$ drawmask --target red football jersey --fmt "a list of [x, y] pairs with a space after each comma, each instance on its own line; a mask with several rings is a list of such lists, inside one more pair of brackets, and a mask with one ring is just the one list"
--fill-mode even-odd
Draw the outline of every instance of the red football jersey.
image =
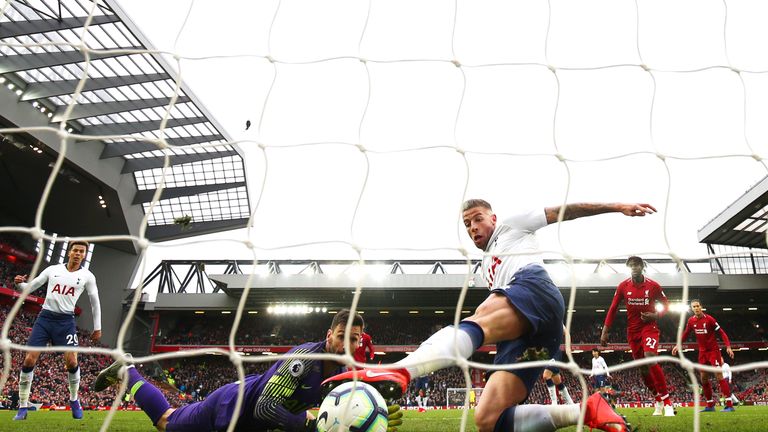
[[374, 347], [371, 336], [364, 332], [363, 332], [361, 336], [360, 341], [358, 346], [355, 350], [353, 354], [354, 359], [359, 362], [366, 362], [367, 358], [366, 351], [367, 349], [370, 353], [370, 360], [374, 360]]
[[720, 350], [715, 333], [720, 333], [722, 339], [726, 346], [730, 346], [730, 342], [728, 337], [724, 331], [712, 316], [702, 313], [701, 319], [695, 315], [689, 318], [686, 327], [682, 336], [682, 340], [685, 341], [692, 330], [695, 334], [700, 351], [718, 351]]
[[657, 327], [656, 321], [643, 322], [641, 318], [641, 312], [656, 312], [655, 306], [657, 301], [661, 302], [664, 306], [664, 310], [658, 314], [661, 316], [666, 311], [668, 304], [668, 299], [658, 283], [646, 277], [640, 284], [635, 284], [630, 278], [620, 283], [617, 288], [611, 305], [605, 320], [604, 325], [610, 327], [612, 324], [617, 310], [622, 301], [625, 302], [627, 311], [627, 329], [628, 333], [639, 332], [643, 327], [648, 326]]

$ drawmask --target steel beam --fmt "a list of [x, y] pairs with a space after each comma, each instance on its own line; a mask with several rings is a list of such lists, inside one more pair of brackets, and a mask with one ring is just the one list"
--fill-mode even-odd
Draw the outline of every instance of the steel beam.
[[[0, 73], [6, 73], [43, 68], [68, 64], [84, 62], [85, 58], [81, 51], [68, 51], [64, 52], [39, 53], [31, 54], [3, 56], [0, 65]], [[140, 46], [120, 47], [116, 53], [112, 50], [108, 52], [90, 52], [90, 60], [96, 60], [123, 56], [131, 54], [123, 51], [146, 51], [146, 48]]]
[[[227, 150], [222, 152], [210, 153], [202, 153], [178, 155], [169, 155], [169, 166], [177, 165], [205, 160], [235, 155], [239, 154], [234, 150]], [[162, 168], [164, 165], [164, 157], [158, 156], [156, 157], [132, 159], [126, 160], [121, 173], [125, 174], [148, 169], [157, 168]]]
[[[161, 122], [160, 120], [154, 120], [150, 121], [144, 121], [106, 124], [86, 126], [83, 131], [83, 135], [126, 135], [159, 130]], [[191, 117], [192, 118], [169, 119], [166, 125], [167, 128], [204, 123], [210, 121], [205, 117]]]
[[[144, 141], [132, 141], [128, 142], [112, 142], [106, 143], [100, 158], [105, 159], [115, 157], [120, 157], [129, 154], [140, 153], [154, 150], [158, 150], [158, 146], [154, 142]], [[173, 138], [166, 138], [167, 144], [174, 147], [219, 141], [224, 139], [223, 135], [207, 135]]]
[[[88, 78], [85, 83], [82, 91], [92, 91], [157, 81], [169, 79], [174, 79], [166, 73], [159, 73], [157, 74], [143, 74], [127, 76], [120, 76], [96, 78]], [[20, 99], [22, 101], [27, 101], [63, 95], [73, 94], [81, 80], [75, 80], [53, 81], [47, 82], [29, 83]]]
[[[167, 106], [171, 103], [172, 98], [158, 98], [154, 99], [149, 99], [122, 101], [102, 102], [98, 102], [83, 104], [78, 104], [74, 106], [67, 120], [74, 120], [131, 111]], [[50, 121], [57, 123], [63, 121], [66, 110], [66, 106], [60, 106]], [[179, 96], [176, 101], [176, 104], [180, 104], [190, 102], [189, 98], [185, 96]]]
[[[238, 182], [234, 183], [225, 183], [208, 185], [190, 186], [164, 188], [160, 199], [168, 199], [183, 196], [197, 195], [200, 194], [246, 186], [246, 182]], [[151, 202], [156, 190], [157, 189], [139, 190], [134, 197], [132, 204], [136, 205], [144, 203]]]
[[[25, 21], [3, 22], [0, 26], [0, 38], [4, 39], [7, 38], [64, 30], [84, 27], [87, 17], [69, 17], [60, 19], [41, 19]], [[89, 24], [92, 26], [118, 22], [122, 20], [116, 15], [95, 15]]]

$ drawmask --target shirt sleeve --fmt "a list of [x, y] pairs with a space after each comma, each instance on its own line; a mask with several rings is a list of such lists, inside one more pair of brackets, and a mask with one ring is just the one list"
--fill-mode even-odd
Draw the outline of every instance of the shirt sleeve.
[[717, 321], [713, 319], [711, 320], [715, 323], [714, 324], [715, 331], [719, 332], [720, 335], [722, 340], [726, 347], [730, 347], [731, 344], [729, 339], [727, 335]]
[[601, 357], [600, 356], [600, 361], [602, 364], [603, 369], [607, 375], [608, 376], [610, 377], [610, 373], [608, 372], [608, 368], [607, 364], [603, 358]]
[[27, 285], [31, 286], [29, 292], [33, 292], [39, 288], [48, 281], [49, 275], [53, 266], [50, 266], [44, 270], [35, 278], [29, 282], [19, 284], [19, 288], [25, 289]]
[[[268, 381], [256, 402], [253, 414], [255, 418], [274, 423], [280, 428], [288, 432], [297, 432], [305, 430], [307, 421], [306, 411], [294, 414], [284, 407], [283, 403], [295, 392], [302, 380], [306, 378], [311, 368], [311, 361], [299, 359], [287, 359]], [[294, 353], [308, 352], [298, 350]]]
[[533, 232], [543, 227], [547, 226], [546, 214], [543, 208], [535, 210], [533, 210], [521, 213], [515, 214], [503, 220], [503, 223], [515, 229], [524, 231]]
[[95, 332], [101, 330], [101, 317], [100, 302], [98, 294], [98, 290], [95, 277], [91, 273], [91, 276], [84, 286], [89, 297], [91, 308], [93, 320], [93, 326]]
[[604, 322], [604, 327], [611, 327], [613, 323], [617, 309], [620, 304], [623, 297], [623, 287], [624, 285], [622, 281], [618, 286]]
[[682, 334], [681, 341], [684, 342], [685, 342], [690, 333], [691, 329], [691, 320], [689, 319], [686, 324], [686, 326]]
[[366, 340], [366, 345], [370, 352], [370, 354], [369, 356], [372, 361], [374, 357], [374, 353], [375, 349], [374, 346], [372, 342], [372, 338], [369, 336]]

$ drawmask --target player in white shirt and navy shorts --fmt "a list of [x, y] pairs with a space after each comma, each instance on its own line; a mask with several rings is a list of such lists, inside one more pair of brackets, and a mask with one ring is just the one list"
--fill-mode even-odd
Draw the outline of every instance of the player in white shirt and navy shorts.
[[[35, 321], [26, 346], [33, 347], [46, 347], [49, 343], [55, 347], [78, 347], [77, 330], [75, 322], [75, 305], [82, 292], [88, 292], [93, 318], [93, 328], [92, 339], [97, 342], [101, 336], [100, 305], [95, 277], [90, 271], [81, 267], [87, 253], [89, 244], [83, 241], [73, 241], [68, 246], [68, 264], [59, 264], [48, 267], [30, 282], [26, 284], [27, 276], [17, 275], [13, 281], [21, 288], [32, 292], [47, 283], [47, 293], [42, 309]], [[29, 397], [34, 374], [34, 367], [41, 353], [37, 351], [28, 351], [23, 362], [19, 378], [20, 408], [13, 420], [25, 420], [27, 416]], [[83, 413], [78, 396], [80, 373], [76, 352], [66, 351], [64, 357], [67, 370], [70, 396], [70, 405], [73, 418], [81, 420]]]
[[[498, 370], [490, 375], [474, 413], [475, 424], [479, 432], [522, 430], [548, 431], [577, 424], [581, 413], [580, 405], [549, 405], [523, 404], [544, 367], [529, 367], [526, 360], [549, 360], [558, 354], [563, 337], [564, 299], [545, 269], [535, 233], [539, 229], [553, 223], [606, 213], [618, 212], [628, 216], [642, 216], [656, 212], [649, 204], [619, 203], [578, 203], [521, 212], [504, 220], [498, 220], [489, 203], [479, 198], [463, 202], [462, 221], [474, 245], [483, 252], [482, 271], [491, 293], [476, 309], [473, 315], [462, 320], [456, 327], [448, 326], [434, 333], [406, 358], [394, 364], [398, 369], [367, 369], [351, 371], [334, 376], [323, 382], [324, 389], [331, 389], [340, 384], [355, 379], [374, 385], [384, 397], [400, 398], [407, 388], [409, 381], [439, 369], [456, 365], [454, 357], [468, 358], [484, 344], [495, 344], [498, 350], [493, 363], [518, 366], [513, 369]], [[622, 432], [630, 430], [625, 420], [598, 393], [588, 397], [583, 424], [592, 428]]]

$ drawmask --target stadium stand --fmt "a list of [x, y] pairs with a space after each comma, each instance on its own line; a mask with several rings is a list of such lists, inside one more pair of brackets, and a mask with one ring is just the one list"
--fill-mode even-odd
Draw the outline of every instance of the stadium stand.
[[[201, 400], [212, 390], [237, 379], [236, 371], [226, 356], [205, 356], [170, 360], [140, 366], [145, 374], [153, 379], [171, 401], [180, 404]], [[327, 318], [323, 315], [291, 318], [273, 316], [245, 317], [240, 328], [241, 336], [238, 340], [253, 343], [283, 345], [322, 338], [325, 334], [318, 334], [315, 325], [326, 325]], [[224, 320], [219, 317], [198, 317], [195, 321], [179, 319], [185, 315], [169, 313], [163, 315], [160, 322], [166, 322], [155, 337], [161, 342], [178, 344], [225, 344], [231, 319]], [[393, 317], [373, 317], [366, 320], [377, 344], [417, 344], [423, 334], [450, 321], [445, 317], [420, 317], [411, 319], [407, 330], [402, 331]], [[42, 354], [37, 370], [46, 372], [36, 374], [31, 401], [44, 406], [65, 406], [67, 397], [66, 374], [55, 354]], [[432, 373], [423, 380], [413, 382], [399, 403], [405, 406], [413, 406], [420, 386], [425, 388], [429, 406], [446, 406], [446, 388], [464, 387], [464, 378], [458, 368], [450, 368]], [[83, 383], [81, 387], [81, 398], [85, 406], [91, 409], [109, 407], [115, 395], [114, 390], [97, 394], [89, 389], [97, 372], [112, 361], [111, 357], [100, 355], [82, 355]], [[764, 369], [735, 374], [733, 387], [737, 396], [746, 403], [768, 402], [768, 375]], [[648, 403], [652, 398], [644, 387], [635, 385], [641, 380], [638, 368], [612, 373], [612, 384], [618, 393], [617, 403]], [[670, 390], [677, 401], [692, 401], [687, 374], [680, 368], [666, 363], [663, 368], [668, 377]], [[37, 311], [22, 309], [11, 326], [9, 337], [15, 343], [23, 344], [28, 336]], [[595, 344], [600, 326], [586, 318], [575, 319], [573, 327], [574, 343]], [[10, 408], [12, 396], [17, 387], [18, 369], [24, 353], [15, 350], [12, 354], [12, 370], [8, 381], [0, 393], [0, 406]], [[538, 382], [529, 396], [530, 403], [549, 403], [549, 397], [543, 382]], [[743, 331], [732, 331], [734, 342], [760, 335], [752, 323], [747, 321]], [[578, 401], [582, 396], [578, 380], [566, 371], [563, 375], [572, 396]], [[627, 352], [610, 352], [603, 355], [610, 366], [631, 360]], [[737, 355], [737, 364], [761, 359], [762, 352], [740, 351]], [[720, 321], [725, 328], [739, 328], [740, 316], [723, 315]], [[270, 366], [270, 362], [246, 363], [246, 373], [260, 373]], [[586, 352], [574, 355], [582, 368], [590, 369], [590, 354]], [[492, 361], [489, 353], [476, 354], [472, 361], [488, 363]], [[0, 323], [5, 321], [10, 305], [0, 305]], [[88, 332], [81, 329], [79, 339], [84, 345], [89, 343]], [[482, 387], [484, 372], [479, 372], [472, 377], [480, 377], [472, 386]], [[124, 401], [123, 409], [134, 409], [132, 401]], [[389, 353], [387, 361], [395, 360], [398, 353]], [[689, 358], [694, 359], [695, 352], [689, 352]]]

